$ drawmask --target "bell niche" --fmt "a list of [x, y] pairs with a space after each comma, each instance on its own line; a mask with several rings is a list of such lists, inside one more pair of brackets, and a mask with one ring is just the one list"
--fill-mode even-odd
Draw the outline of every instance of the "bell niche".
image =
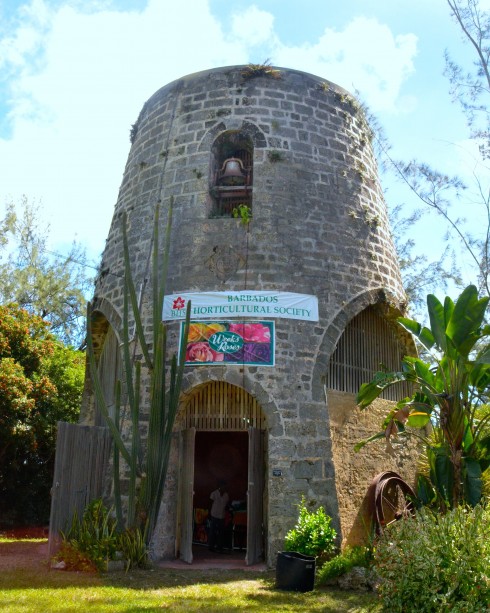
[[217, 137], [211, 149], [210, 182], [210, 192], [213, 203], [211, 217], [232, 217], [235, 209], [239, 209], [240, 205], [252, 208], [253, 170], [253, 143], [250, 137], [238, 131], [226, 131]]

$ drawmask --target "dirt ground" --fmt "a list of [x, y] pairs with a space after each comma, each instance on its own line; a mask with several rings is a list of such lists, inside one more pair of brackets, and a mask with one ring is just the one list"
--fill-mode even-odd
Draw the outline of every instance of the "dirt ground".
[[22, 541], [18, 541], [0, 542], [0, 572], [3, 570], [12, 570], [20, 568], [25, 569], [39, 568], [43, 566], [48, 566], [48, 544], [47, 540], [39, 541]]

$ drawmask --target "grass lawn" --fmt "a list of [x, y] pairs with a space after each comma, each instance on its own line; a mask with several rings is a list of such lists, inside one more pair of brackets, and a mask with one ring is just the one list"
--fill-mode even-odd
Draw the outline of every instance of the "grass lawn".
[[45, 541], [15, 541], [0, 539], [0, 609], [10, 613], [88, 611], [107, 613], [140, 611], [217, 612], [243, 611], [312, 613], [321, 612], [371, 612], [380, 611], [376, 596], [328, 589], [319, 589], [305, 594], [281, 591], [274, 589], [275, 577], [274, 572], [258, 572], [230, 570], [176, 570], [157, 568], [127, 573], [120, 571], [104, 575], [49, 570], [45, 555], [40, 554], [45, 548]]

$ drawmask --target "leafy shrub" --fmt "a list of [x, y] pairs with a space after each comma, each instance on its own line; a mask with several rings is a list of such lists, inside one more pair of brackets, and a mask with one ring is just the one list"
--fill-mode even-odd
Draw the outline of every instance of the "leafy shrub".
[[117, 532], [117, 522], [112, 516], [110, 510], [106, 508], [101, 500], [97, 499], [91, 502], [85, 510], [81, 522], [75, 513], [68, 531], [62, 534], [63, 541], [60, 550], [55, 557], [55, 560], [64, 561], [66, 570], [97, 571], [101, 572], [106, 570], [108, 561], [114, 560], [121, 556], [126, 562], [127, 570], [134, 567], [147, 568], [149, 564], [148, 553], [144, 536], [139, 529], [126, 529], [122, 533]]
[[373, 556], [373, 550], [369, 547], [355, 546], [357, 547], [347, 548], [343, 551], [331, 559], [325, 562], [318, 571], [317, 576], [317, 583], [320, 585], [324, 584], [329, 580], [341, 576], [345, 574], [355, 567], [362, 567], [367, 568], [371, 565]]
[[315, 512], [309, 511], [306, 507], [305, 499], [303, 497], [299, 507], [299, 516], [298, 521], [294, 528], [287, 533], [285, 539], [285, 551], [295, 551], [303, 554], [326, 559], [335, 552], [335, 545], [336, 531], [331, 525], [331, 518], [327, 516], [323, 507], [319, 507]]
[[54, 558], [55, 561], [64, 561], [64, 570], [71, 571], [96, 572], [97, 568], [87, 555], [80, 551], [76, 546], [69, 542], [63, 541], [58, 552]]
[[[24, 526], [47, 525], [49, 521], [57, 426], [58, 421], [77, 422], [82, 391], [85, 367], [85, 354], [64, 346], [50, 331], [48, 322], [13, 304], [0, 304], [0, 488], [0, 528], [5, 529]], [[6, 289], [0, 282], [0, 294]]]
[[490, 507], [475, 506], [475, 508], [459, 507], [445, 515], [436, 515], [425, 509], [413, 518], [394, 523], [387, 528], [377, 543], [375, 553], [375, 569], [380, 579], [380, 594], [384, 609], [393, 613], [405, 611], [416, 611], [420, 613], [450, 610], [457, 613], [487, 611], [490, 600]]

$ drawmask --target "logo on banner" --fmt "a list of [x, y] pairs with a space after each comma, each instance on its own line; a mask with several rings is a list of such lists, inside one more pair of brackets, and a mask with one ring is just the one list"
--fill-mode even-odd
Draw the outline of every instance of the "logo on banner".
[[179, 296], [174, 301], [173, 299], [172, 309], [178, 311], [184, 308], [185, 306], [185, 299]]

